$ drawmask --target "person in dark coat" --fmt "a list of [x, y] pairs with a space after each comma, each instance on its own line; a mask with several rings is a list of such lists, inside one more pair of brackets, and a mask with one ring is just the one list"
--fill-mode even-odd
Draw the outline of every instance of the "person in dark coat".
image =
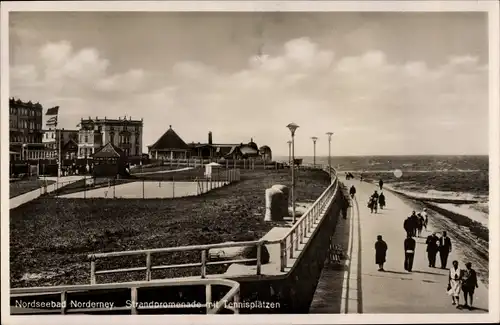
[[414, 257], [415, 252], [416, 242], [412, 237], [412, 236], [408, 235], [404, 242], [405, 258], [404, 263], [404, 267], [408, 272], [412, 272], [413, 263]]
[[410, 215], [411, 223], [411, 229], [412, 237], [416, 237], [418, 225], [418, 218], [415, 211], [413, 211], [411, 217]]
[[384, 184], [382, 179], [380, 179], [379, 182], [379, 187], [381, 191], [383, 188], [383, 184]]
[[356, 187], [355, 189], [354, 185], [352, 185], [349, 192], [352, 199], [353, 197], [354, 199], [354, 195], [356, 194]]
[[405, 231], [406, 231], [407, 235], [407, 236], [411, 236], [412, 230], [411, 221], [410, 217], [407, 217], [404, 222], [403, 226]]
[[378, 202], [379, 196], [377, 191], [375, 190], [371, 197], [370, 198], [370, 206], [371, 212], [372, 214], [375, 210], [375, 213], [377, 213], [378, 207]]
[[375, 244], [375, 257], [376, 263], [379, 267], [378, 271], [385, 271], [383, 267], [383, 266], [386, 261], [386, 253], [388, 249], [388, 247], [385, 241], [383, 241], [382, 236], [378, 234], [377, 239], [377, 240]]
[[[473, 265], [469, 262], [465, 263], [466, 269], [462, 271], [462, 290], [464, 297], [464, 308], [472, 309], [473, 305], [473, 299], [475, 288], [478, 288], [478, 284], [477, 275], [476, 271], [470, 266]], [[468, 305], [468, 297], [470, 301], [470, 305]]]
[[425, 220], [423, 216], [419, 213], [420, 214], [417, 214], [418, 219], [417, 226], [417, 236], [420, 237], [423, 229]]
[[441, 264], [441, 269], [446, 269], [446, 268], [448, 257], [452, 250], [452, 244], [450, 239], [447, 235], [447, 231], [443, 231], [443, 234], [441, 238], [439, 238], [439, 252]]
[[379, 204], [381, 209], [383, 209], [384, 208], [386, 204], [385, 199], [385, 195], [381, 192], [378, 199]]
[[428, 257], [429, 265], [429, 267], [435, 267], [436, 257], [438, 250], [439, 245], [438, 247], [439, 240], [434, 232], [433, 234], [429, 235], [426, 240], [427, 249], [426, 249]]

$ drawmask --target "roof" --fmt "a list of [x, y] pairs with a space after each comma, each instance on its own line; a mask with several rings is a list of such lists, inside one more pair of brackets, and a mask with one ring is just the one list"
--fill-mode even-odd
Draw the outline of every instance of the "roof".
[[93, 155], [93, 158], [119, 158], [123, 156], [124, 154], [123, 150], [109, 142]]
[[240, 149], [241, 153], [245, 155], [257, 155], [259, 153], [258, 150], [257, 150], [252, 147], [244, 145], [245, 146], [241, 146]]
[[170, 126], [170, 127], [154, 144], [150, 146], [150, 150], [155, 150], [176, 149], [184, 149], [188, 151], [189, 147]]
[[215, 167], [220, 166], [222, 166], [220, 164], [213, 162], [210, 163], [205, 165], [208, 166], [217, 166]]

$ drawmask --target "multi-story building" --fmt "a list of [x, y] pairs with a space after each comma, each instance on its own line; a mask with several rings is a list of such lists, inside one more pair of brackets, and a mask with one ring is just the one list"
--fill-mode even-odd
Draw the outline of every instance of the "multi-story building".
[[132, 120], [132, 118], [120, 117], [118, 119], [98, 118], [93, 119], [89, 117], [88, 119], [82, 119], [80, 123], [80, 128], [78, 138], [78, 158], [89, 158], [102, 147], [110, 142], [115, 146], [123, 150], [126, 156], [142, 156], [142, 146], [143, 124], [143, 120]]
[[[63, 128], [61, 129], [57, 129], [53, 127], [46, 126], [46, 129], [43, 130], [43, 137], [42, 141], [48, 151], [47, 155], [51, 158], [57, 157], [59, 148], [59, 140], [61, 144], [61, 150], [65, 147], [68, 142], [73, 141], [78, 143], [79, 134], [79, 130], [68, 130]], [[63, 157], [67, 157], [66, 156], [63, 152]]]
[[[21, 101], [20, 99], [10, 98], [9, 100], [10, 116], [9, 121], [10, 125], [10, 150], [12, 154], [11, 156], [20, 156], [23, 160], [25, 157], [25, 152], [31, 148], [36, 151], [35, 156], [43, 156], [44, 148], [42, 142], [42, 113], [43, 109], [42, 105], [38, 103], [26, 102]], [[19, 155], [15, 155], [14, 153], [19, 153]]]

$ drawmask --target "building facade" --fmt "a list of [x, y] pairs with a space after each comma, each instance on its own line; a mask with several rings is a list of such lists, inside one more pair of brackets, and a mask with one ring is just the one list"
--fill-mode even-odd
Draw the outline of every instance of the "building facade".
[[41, 104], [37, 103], [33, 104], [31, 101], [27, 102], [24, 102], [19, 99], [9, 98], [9, 105], [10, 112], [9, 121], [10, 151], [19, 153], [22, 157], [27, 144], [42, 144], [42, 114], [43, 108]]
[[133, 156], [142, 156], [143, 120], [132, 120], [131, 116], [127, 119], [126, 117], [116, 119], [98, 118], [93, 119], [89, 117], [88, 119], [81, 119], [77, 142], [78, 144], [78, 158], [91, 158], [94, 153], [98, 152], [100, 148], [110, 143], [114, 146], [123, 150], [124, 155], [128, 157]]
[[[78, 143], [79, 134], [79, 130], [69, 130], [62, 128], [63, 129], [58, 129], [51, 127], [46, 126], [46, 129], [43, 130], [43, 137], [42, 141], [47, 151], [47, 158], [56, 158], [58, 154], [59, 146], [59, 140], [61, 143], [61, 149], [67, 146], [67, 144], [71, 141]], [[67, 157], [64, 154], [63, 157]]]

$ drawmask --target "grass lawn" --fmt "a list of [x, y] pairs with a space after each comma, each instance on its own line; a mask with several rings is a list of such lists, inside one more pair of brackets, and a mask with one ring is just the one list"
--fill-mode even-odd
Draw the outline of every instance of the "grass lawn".
[[[49, 197], [40, 198], [12, 210], [10, 214], [10, 259], [11, 283], [12, 287], [89, 283], [90, 264], [86, 257], [89, 253], [216, 243], [227, 241], [255, 240], [263, 236], [273, 225], [263, 221], [265, 210], [265, 189], [275, 184], [291, 185], [290, 170], [257, 171], [242, 170], [242, 181], [217, 189], [198, 197], [171, 199], [61, 199]], [[322, 171], [298, 171], [296, 183], [296, 196], [298, 201], [316, 200], [329, 184], [328, 175]], [[199, 252], [153, 255], [152, 265], [199, 262]], [[107, 259], [97, 263], [97, 269], [104, 264], [107, 268], [145, 266], [145, 257], [135, 258]], [[153, 278], [193, 275], [200, 273], [197, 267], [175, 270], [154, 271]], [[143, 279], [144, 272], [97, 277], [99, 282]], [[224, 272], [225, 266], [208, 268], [208, 273]]]
[[45, 185], [49, 185], [55, 183], [55, 181], [50, 180], [36, 179], [33, 179], [29, 180], [21, 180], [12, 182], [9, 184], [10, 192], [10, 198], [12, 198], [43, 187]]

